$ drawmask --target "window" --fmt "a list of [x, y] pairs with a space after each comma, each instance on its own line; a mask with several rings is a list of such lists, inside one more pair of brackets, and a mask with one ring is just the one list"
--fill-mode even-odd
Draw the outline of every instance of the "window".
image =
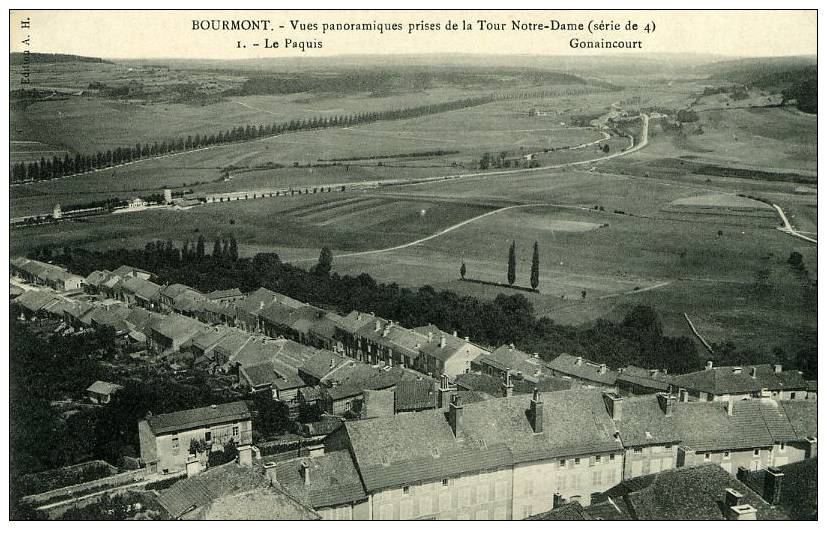
[[790, 399], [792, 400], [796, 399], [796, 392], [791, 392], [790, 395]]
[[448, 478], [444, 478], [443, 480], [442, 478], [441, 484], [443, 487], [447, 487], [449, 484], [449, 480]]
[[753, 453], [755, 457], [760, 456], [760, 449], [755, 448]]
[[239, 436], [239, 427], [237, 426], [233, 426], [232, 431], [232, 435], [234, 438]]
[[175, 454], [176, 453], [177, 453], [179, 449], [179, 441], [178, 437], [174, 437], [172, 440], [172, 448]]
[[725, 451], [723, 456], [725, 460], [730, 458], [730, 453], [729, 451]]
[[643, 449], [641, 448], [634, 448], [632, 453], [639, 454], [643, 453]]
[[403, 494], [405, 494], [406, 495], [410, 493], [410, 486], [403, 486]]
[[559, 467], [564, 468], [566, 467], [566, 461], [567, 460], [563, 459], [559, 461]]
[[711, 461], [711, 454], [709, 453], [705, 453], [704, 457], [704, 461]]
[[781, 452], [785, 451], [785, 447], [786, 447], [785, 443], [781, 442], [780, 445], [779, 449]]
[[207, 443], [211, 442], [211, 432], [209, 431], [208, 430], [205, 434], [205, 440]]
[[602, 456], [598, 455], [599, 456], [595, 456], [595, 463], [601, 463], [602, 461]]
[[672, 449], [672, 445], [666, 445], [664, 446], [665, 450], [670, 450]]
[[611, 453], [609, 457], [611, 462], [615, 460], [615, 454], [613, 453]]
[[575, 465], [579, 465], [580, 463], [580, 458], [575, 458], [574, 463]]

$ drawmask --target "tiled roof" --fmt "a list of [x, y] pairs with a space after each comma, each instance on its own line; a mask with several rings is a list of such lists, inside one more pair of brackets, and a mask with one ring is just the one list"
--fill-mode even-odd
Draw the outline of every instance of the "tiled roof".
[[[818, 470], [817, 457], [781, 466], [776, 468], [784, 475], [781, 481], [780, 497], [777, 505], [794, 520], [816, 520], [817, 512]], [[739, 479], [769, 503], [772, 496], [765, 491], [768, 474], [766, 468], [758, 471], [749, 471], [744, 479], [739, 472]]]
[[350, 360], [329, 350], [320, 350], [309, 358], [298, 368], [300, 372], [303, 372], [312, 377], [321, 380], [330, 372]]
[[37, 312], [45, 306], [57, 298], [54, 294], [48, 291], [44, 291], [33, 289], [25, 292], [16, 298], [13, 302], [22, 306], [33, 312]]
[[[428, 325], [414, 328], [413, 331], [426, 337], [431, 336], [431, 340], [420, 344], [420, 349], [423, 354], [427, 354], [442, 362], [444, 362], [466, 347], [470, 348], [469, 353], [473, 355], [468, 358], [473, 358], [485, 352], [485, 350], [469, 342], [464, 339], [443, 331], [434, 325]], [[443, 338], [446, 346], [440, 346]]]
[[540, 520], [544, 521], [548, 520], [573, 521], [584, 521], [593, 519], [581, 505], [578, 501], [566, 503], [546, 512], [528, 517], [526, 520]]
[[511, 371], [513, 378], [520, 378], [530, 382], [535, 383], [542, 377], [551, 375], [551, 372], [543, 364], [539, 358], [508, 345], [499, 347], [490, 354], [483, 354], [471, 361], [475, 364], [488, 365], [501, 371]]
[[176, 313], [168, 314], [164, 319], [153, 322], [151, 328], [163, 336], [174, 340], [185, 341], [195, 335], [206, 327], [204, 324], [196, 320]]
[[[681, 434], [677, 428], [674, 418], [666, 416], [655, 394], [633, 397], [623, 398], [621, 418], [614, 422], [619, 432], [624, 448], [651, 445], [673, 444], [681, 441]], [[673, 412], [676, 405], [673, 399]]]
[[207, 293], [206, 297], [212, 300], [219, 300], [238, 297], [242, 296], [242, 292], [237, 287], [232, 289], [224, 290], [218, 290]]
[[[276, 480], [289, 493], [294, 494], [301, 500], [306, 500], [315, 509], [350, 504], [364, 500], [368, 498], [348, 450], [338, 450], [315, 457], [305, 457], [276, 464]], [[303, 470], [305, 466], [309, 469], [309, 484], [305, 484]]]
[[336, 326], [349, 333], [354, 333], [359, 329], [367, 325], [372, 323], [375, 318], [375, 316], [369, 314], [356, 311], [352, 311], [346, 317], [340, 317], [339, 321], [336, 322]]
[[89, 274], [86, 278], [86, 283], [93, 286], [97, 286], [99, 285], [108, 279], [110, 275], [107, 271], [95, 270]]
[[272, 363], [268, 362], [255, 364], [240, 367], [240, 375], [245, 378], [252, 388], [272, 384], [278, 377], [273, 368]]
[[437, 403], [437, 392], [435, 382], [430, 380], [403, 380], [396, 384], [394, 395], [394, 406], [396, 411], [411, 411], [422, 410], [436, 407]]
[[144, 299], [150, 300], [156, 298], [160, 295], [161, 286], [146, 280], [139, 277], [130, 277], [121, 282], [121, 287]]
[[751, 504], [757, 511], [757, 520], [787, 519], [786, 515], [769, 505], [750, 489], [716, 464], [701, 465], [702, 466], [673, 469], [623, 482], [605, 493], [613, 498], [622, 497], [628, 506], [633, 518], [639, 520], [726, 520], [725, 489], [732, 488], [743, 495], [742, 504]]
[[618, 375], [616, 371], [608, 369], [605, 365], [600, 365], [587, 361], [582, 358], [563, 353], [549, 363], [549, 367], [562, 374], [575, 378], [593, 382], [605, 385], [614, 385]]
[[187, 430], [202, 426], [206, 426], [246, 419], [250, 419], [250, 412], [245, 403], [241, 401], [234, 402], [175, 412], [150, 416], [147, 421], [154, 434], [173, 433]]
[[801, 373], [797, 371], [784, 371], [776, 372], [774, 366], [766, 364], [752, 366], [726, 366], [716, 367], [673, 377], [674, 384], [679, 387], [701, 391], [716, 395], [727, 394], [755, 393], [765, 389], [772, 391], [806, 389], [806, 383]]
[[668, 391], [671, 386], [670, 382], [664, 378], [656, 376], [654, 377], [648, 373], [641, 373], [634, 371], [629, 371], [627, 367], [623, 371], [617, 374], [616, 379], [616, 383], [628, 383], [658, 391]]
[[675, 425], [683, 444], [696, 451], [709, 451], [754, 448], [771, 446], [775, 442], [782, 442], [796, 439], [796, 433], [777, 401], [767, 399], [751, 399], [733, 401], [733, 416], [727, 415], [727, 402], [697, 402], [675, 403], [673, 415], [675, 419]]
[[605, 409], [600, 392], [592, 390], [574, 390], [541, 394], [544, 405], [544, 431], [538, 434], [534, 433], [527, 418], [529, 396], [494, 399], [464, 405], [459, 438], [455, 437], [443, 411], [435, 410], [345, 423], [356, 461], [368, 491], [533, 460], [554, 458], [563, 455], [573, 455], [622, 450], [621, 446], [612, 436], [613, 428]]
[[804, 440], [811, 437], [817, 437], [818, 421], [817, 423], [818, 410], [817, 401], [811, 400], [782, 400], [779, 403], [787, 417], [796, 435], [796, 440]]
[[[458, 388], [484, 392], [490, 396], [503, 397], [504, 388], [501, 379], [490, 375], [477, 373], [465, 373], [457, 376], [455, 380]], [[527, 381], [523, 379], [512, 378], [513, 393], [518, 394], [532, 393], [535, 388], [542, 392], [548, 392], [562, 390], [568, 390], [572, 388], [571, 380], [552, 376], [544, 376], [536, 382]]]
[[336, 314], [327, 312], [322, 318], [315, 319], [312, 324], [310, 330], [311, 333], [330, 339], [334, 337], [336, 325], [338, 324], [342, 318]]
[[314, 519], [314, 513], [304, 508], [294, 500], [286, 496], [278, 489], [272, 487], [260, 467], [241, 467], [234, 463], [212, 467], [198, 475], [180, 480], [158, 494], [158, 501], [172, 518], [178, 518], [186, 513], [193, 512], [195, 518], [214, 519], [294, 519], [307, 518]]

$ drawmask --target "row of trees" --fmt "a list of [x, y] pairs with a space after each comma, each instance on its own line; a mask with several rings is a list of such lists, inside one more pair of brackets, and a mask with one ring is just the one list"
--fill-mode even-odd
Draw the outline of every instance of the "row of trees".
[[255, 126], [249, 124], [211, 134], [197, 134], [165, 141], [123, 146], [93, 154], [77, 154], [73, 157], [66, 153], [63, 157], [54, 156], [50, 159], [42, 157], [37, 161], [11, 164], [10, 177], [12, 182], [21, 182], [33, 180], [45, 180], [103, 169], [139, 160], [206, 147], [251, 140], [290, 132], [348, 126], [388, 120], [397, 120], [429, 115], [489, 103], [494, 99], [491, 95], [454, 100], [447, 102], [375, 112], [297, 120]]
[[[313, 272], [281, 262], [275, 253], [261, 253], [251, 258], [232, 260], [209, 257], [194, 259], [188, 264], [169, 265], [162, 259], [150, 259], [143, 250], [119, 250], [100, 252], [66, 248], [58, 248], [31, 254], [65, 266], [72, 272], [85, 274], [99, 268], [113, 269], [122, 264], [143, 267], [159, 275], [162, 281], [184, 284], [205, 291], [237, 287], [245, 292], [264, 287], [303, 301], [344, 313], [354, 310], [373, 312], [384, 318], [397, 321], [405, 327], [416, 327], [431, 323], [450, 331], [454, 330], [482, 344], [494, 347], [511, 343], [524, 350], [538, 353], [544, 358], [553, 358], [563, 352], [583, 356], [613, 367], [626, 366], [632, 358], [637, 365], [654, 368], [667, 368], [670, 373], [681, 373], [703, 367], [695, 346], [690, 338], [663, 336], [657, 313], [644, 305], [632, 315], [629, 324], [601, 320], [587, 328], [560, 325], [547, 317], [536, 317], [532, 304], [522, 295], [500, 295], [491, 301], [445, 291], [437, 291], [429, 286], [413, 289], [404, 288], [394, 283], [380, 284], [367, 274], [352, 276], [326, 271], [332, 264], [332, 257], [324, 255]], [[536, 273], [539, 279], [539, 255]], [[642, 318], [650, 322], [638, 322]]]

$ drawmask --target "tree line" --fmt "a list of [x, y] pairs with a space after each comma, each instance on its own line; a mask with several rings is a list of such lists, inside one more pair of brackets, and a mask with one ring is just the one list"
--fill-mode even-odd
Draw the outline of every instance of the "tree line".
[[[682, 373], [701, 368], [703, 363], [692, 340], [687, 337], [664, 336], [658, 314], [649, 306], [639, 306], [622, 323], [600, 320], [586, 328], [558, 324], [548, 317], [536, 315], [532, 304], [522, 294], [500, 295], [491, 301], [424, 286], [417, 289], [404, 288], [395, 283], [379, 284], [369, 274], [341, 275], [332, 271], [334, 258], [327, 250], [313, 269], [305, 270], [283, 262], [273, 253], [260, 253], [251, 258], [199, 255], [200, 249], [185, 264], [182, 257], [158, 256], [156, 251], [118, 249], [101, 252], [75, 248], [42, 248], [30, 256], [66, 266], [72, 272], [85, 275], [96, 269], [113, 269], [123, 264], [144, 268], [158, 275], [161, 282], [184, 284], [204, 292], [237, 287], [246, 292], [263, 287], [318, 306], [344, 313], [354, 310], [371, 312], [411, 328], [431, 323], [491, 347], [513, 343], [522, 350], [539, 353], [542, 358], [551, 359], [564, 352], [582, 356], [615, 368], [633, 363], [648, 368], [667, 368], [670, 373]], [[539, 285], [539, 261], [536, 280]]]
[[97, 153], [54, 156], [49, 159], [42, 157], [37, 161], [15, 163], [10, 166], [10, 180], [16, 183], [35, 180], [46, 180], [90, 172], [140, 160], [202, 148], [252, 140], [291, 132], [349, 126], [389, 120], [398, 120], [430, 115], [453, 110], [481, 105], [493, 101], [493, 97], [489, 95], [459, 99], [447, 102], [375, 112], [312, 118], [256, 126], [249, 124], [211, 134], [198, 134], [161, 141], [137, 143], [133, 146], [121, 146]]

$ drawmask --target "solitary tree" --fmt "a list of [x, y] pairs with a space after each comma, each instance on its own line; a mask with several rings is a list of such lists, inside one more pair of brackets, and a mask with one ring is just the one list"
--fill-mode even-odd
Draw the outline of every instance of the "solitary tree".
[[539, 257], [538, 244], [535, 240], [533, 251], [532, 261], [531, 265], [530, 282], [531, 287], [536, 290], [539, 285]]
[[317, 273], [326, 275], [329, 274], [332, 268], [333, 257], [330, 248], [325, 245], [320, 251], [320, 253], [317, 265], [312, 269]]
[[222, 246], [220, 237], [216, 237], [213, 248], [212, 255], [213, 259], [220, 259], [222, 255]]
[[237, 242], [233, 235], [231, 235], [229, 245], [229, 256], [232, 261], [238, 261], [238, 247]]
[[463, 261], [460, 268], [461, 279], [464, 280], [466, 275], [466, 266], [464, 261]]
[[516, 250], [515, 241], [513, 241], [509, 249], [508, 262], [507, 277], [509, 285], [513, 285], [516, 279]]
[[205, 252], [205, 240], [203, 235], [199, 235], [197, 242], [196, 249], [196, 257], [198, 261], [204, 260]]

